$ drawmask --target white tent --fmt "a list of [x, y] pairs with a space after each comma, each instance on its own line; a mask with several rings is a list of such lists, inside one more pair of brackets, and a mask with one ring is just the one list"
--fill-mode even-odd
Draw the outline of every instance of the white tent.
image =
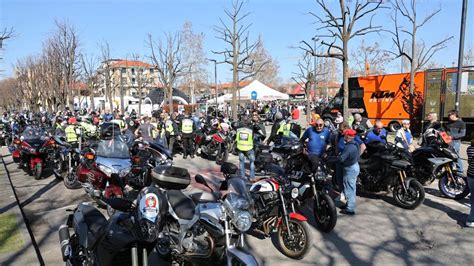
[[[241, 89], [240, 88], [240, 100], [252, 100], [252, 94], [255, 95], [256, 100], [262, 101], [281, 100], [288, 100], [289, 96], [288, 95], [275, 90], [256, 80]], [[232, 94], [226, 94], [217, 98], [218, 103], [221, 103], [225, 101], [232, 101]], [[215, 103], [216, 99], [214, 98], [207, 101], [210, 104]], [[237, 92], [237, 97], [239, 94], [239, 92]]]

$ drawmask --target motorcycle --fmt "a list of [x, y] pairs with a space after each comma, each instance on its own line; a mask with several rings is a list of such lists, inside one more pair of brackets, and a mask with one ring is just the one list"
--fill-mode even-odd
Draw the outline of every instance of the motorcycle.
[[413, 177], [409, 175], [412, 162], [403, 156], [403, 149], [391, 143], [373, 142], [365, 145], [367, 145], [367, 150], [361, 157], [359, 161], [360, 171], [358, 178], [358, 191], [374, 192], [385, 191], [389, 189], [393, 189], [393, 196], [397, 205], [406, 209], [415, 209], [424, 201], [425, 193], [423, 186]]
[[152, 185], [141, 190], [136, 200], [136, 204], [128, 200], [120, 198], [112, 198], [104, 199], [104, 202], [114, 209], [119, 211], [107, 220], [99, 210], [88, 204], [84, 203], [79, 204], [72, 214], [68, 215], [67, 223], [59, 227], [59, 240], [61, 248], [62, 259], [69, 265], [140, 265], [148, 265], [148, 256], [156, 245], [157, 231], [161, 218], [167, 211], [164, 199], [160, 191]]
[[105, 198], [123, 198], [125, 191], [125, 180], [131, 168], [130, 157], [127, 145], [122, 141], [116, 138], [108, 140], [100, 140], [96, 147], [90, 148], [86, 148], [81, 151], [81, 159], [79, 164], [63, 180], [65, 186], [69, 189], [76, 189], [82, 187], [91, 198], [97, 201], [100, 205], [107, 206], [107, 212], [110, 216], [114, 213], [113, 209], [102, 201]]
[[54, 146], [55, 150], [54, 151], [53, 168], [53, 172], [57, 179], [63, 179], [69, 175], [72, 169], [76, 167], [80, 160], [81, 152], [79, 148], [73, 148], [73, 146], [65, 141], [64, 137], [54, 136], [53, 138], [55, 142]]
[[196, 147], [201, 149], [201, 156], [204, 155], [208, 157], [216, 157], [216, 163], [220, 165], [222, 163], [227, 161], [229, 153], [228, 148], [228, 142], [229, 142], [228, 138], [229, 126], [225, 123], [221, 124], [222, 129], [211, 135], [209, 130], [204, 130], [203, 132], [196, 134], [195, 139]]
[[295, 205], [300, 207], [306, 204], [312, 199], [313, 201], [313, 212], [318, 228], [324, 232], [330, 232], [335, 227], [337, 220], [337, 213], [335, 204], [332, 198], [328, 195], [325, 182], [328, 177], [328, 172], [325, 166], [319, 157], [305, 154], [303, 144], [297, 139], [292, 139], [287, 144], [279, 147], [275, 147], [274, 150], [283, 156], [280, 165], [284, 170], [285, 175], [291, 183], [291, 196], [295, 201]]
[[[252, 215], [249, 211], [250, 205], [249, 198], [245, 196], [245, 183], [236, 181], [231, 184], [237, 188], [221, 200], [220, 193], [214, 192], [210, 193], [202, 192], [187, 196], [180, 190], [187, 188], [190, 183], [191, 179], [187, 170], [182, 168], [165, 166], [159, 166], [153, 169], [152, 175], [153, 179], [162, 191], [169, 203], [169, 212], [162, 217], [156, 249], [160, 257], [182, 264], [193, 264], [206, 263], [213, 261], [218, 264], [234, 265], [238, 263], [242, 265], [257, 265], [254, 257], [244, 249], [243, 234], [250, 228]], [[195, 181], [209, 187], [202, 176], [196, 175]]]
[[132, 164], [130, 173], [127, 177], [127, 184], [136, 189], [140, 189], [151, 184], [151, 172], [153, 168], [159, 165], [166, 165], [171, 166], [173, 163], [173, 159], [169, 150], [167, 150], [164, 146], [154, 143], [150, 143], [146, 141], [136, 140], [132, 146], [131, 151], [131, 160]]
[[293, 259], [299, 260], [304, 258], [309, 252], [312, 246], [312, 238], [311, 231], [306, 218], [295, 211], [293, 192], [294, 188], [289, 181], [281, 176], [281, 168], [277, 166], [276, 173], [280, 173], [271, 177], [260, 180], [250, 186], [250, 193], [256, 205], [255, 210], [254, 221], [252, 227], [256, 230], [260, 231], [266, 237], [270, 237], [273, 233], [277, 233], [277, 241], [280, 251], [285, 255]]
[[21, 160], [20, 162], [23, 166], [27, 167], [28, 172], [36, 178], [34, 179], [40, 179], [44, 169], [48, 166], [48, 163], [52, 161], [51, 157], [54, 141], [54, 140], [47, 137], [43, 129], [36, 127], [27, 127], [23, 132], [20, 138], [15, 140], [15, 144], [19, 146], [18, 150], [20, 155]]
[[424, 138], [428, 134], [433, 134], [431, 141], [424, 141], [428, 144], [418, 148], [411, 154], [414, 165], [410, 172], [423, 184], [427, 185], [431, 184], [436, 179], [438, 179], [438, 187], [441, 193], [446, 197], [452, 199], [461, 199], [466, 197], [470, 192], [467, 182], [467, 177], [455, 169], [457, 160], [461, 160], [453, 148], [449, 146], [450, 140], [446, 133], [433, 130], [435, 132], [426, 132]]
[[4, 123], [6, 124], [0, 122], [0, 146], [5, 146], [9, 147], [11, 145], [12, 141], [12, 134], [11, 129], [8, 123]]

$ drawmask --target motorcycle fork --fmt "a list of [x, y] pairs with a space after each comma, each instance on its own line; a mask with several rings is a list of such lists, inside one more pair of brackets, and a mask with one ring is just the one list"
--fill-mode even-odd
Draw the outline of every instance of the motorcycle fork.
[[284, 221], [284, 225], [285, 225], [288, 232], [288, 235], [291, 239], [291, 234], [289, 226], [289, 223], [288, 214], [285, 201], [282, 193], [280, 188], [279, 193], [282, 209]]
[[452, 182], [453, 182], [453, 179], [455, 182], [455, 179], [450, 166], [448, 165], [450, 164], [445, 164], [444, 167], [448, 174], [448, 182], [447, 182], [448, 184]]
[[320, 203], [319, 196], [317, 192], [316, 186], [314, 178], [314, 176], [312, 176], [311, 179], [311, 188], [312, 186], [314, 200], [318, 209], [320, 208]]
[[407, 188], [405, 183], [406, 177], [407, 179], [406, 174], [406, 172], [404, 170], [400, 170], [402, 171], [399, 171], [400, 180], [405, 193], [407, 192]]

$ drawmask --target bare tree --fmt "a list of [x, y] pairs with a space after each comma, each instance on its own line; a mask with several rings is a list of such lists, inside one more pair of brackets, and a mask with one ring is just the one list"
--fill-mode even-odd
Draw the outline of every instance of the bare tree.
[[[326, 53], [318, 54], [313, 47], [305, 41], [302, 41], [302, 49], [309, 52], [314, 56], [323, 57], [332, 57], [341, 60], [343, 64], [343, 79], [344, 101], [343, 105], [344, 119], [348, 121], [349, 115], [348, 101], [349, 89], [348, 85], [349, 71], [349, 66], [348, 64], [350, 55], [349, 48], [349, 41], [356, 37], [364, 36], [368, 34], [382, 31], [382, 27], [372, 25], [372, 21], [375, 11], [384, 7], [382, 4], [383, 0], [361, 0], [351, 1], [339, 0], [339, 7], [335, 10], [331, 10], [324, 0], [316, 0], [319, 8], [321, 9], [322, 15], [317, 14], [310, 12], [316, 19], [316, 23], [320, 25], [317, 29], [318, 32], [325, 32], [315, 36], [313, 39], [321, 42], [321, 46], [328, 50]], [[367, 26], [358, 27], [361, 22], [363, 18], [372, 14]]]
[[184, 71], [182, 77], [182, 83], [185, 87], [189, 88], [189, 93], [190, 97], [194, 102], [194, 97], [196, 85], [201, 84], [207, 84], [207, 68], [206, 70], [207, 62], [205, 55], [203, 46], [204, 34], [202, 33], [195, 33], [192, 28], [192, 23], [186, 21], [181, 32], [182, 40], [182, 56], [183, 62], [182, 62]]
[[3, 41], [13, 37], [14, 36], [14, 32], [13, 28], [4, 28], [4, 29], [0, 31], [0, 49], [4, 48], [3, 47]]
[[473, 66], [474, 64], [474, 51], [473, 47], [470, 47], [464, 55], [464, 63], [462, 63], [466, 66]]
[[87, 84], [88, 92], [88, 96], [90, 97], [91, 101], [91, 102], [90, 106], [91, 110], [95, 110], [95, 101], [94, 103], [95, 92], [98, 86], [98, 76], [96, 72], [98, 64], [98, 60], [97, 57], [92, 56], [88, 57], [87, 55], [81, 54], [82, 76], [81, 76], [84, 83]]
[[101, 62], [102, 60], [100, 71], [98, 74], [102, 75], [103, 80], [104, 80], [105, 89], [104, 93], [105, 95], [105, 99], [106, 103], [108, 100], [109, 104], [110, 111], [113, 111], [113, 100], [112, 93], [115, 89], [112, 78], [112, 72], [113, 70], [111, 65], [110, 47], [107, 41], [105, 41], [100, 45], [101, 53]]
[[224, 12], [229, 22], [227, 25], [222, 18], [219, 18], [220, 24], [219, 26], [215, 26], [215, 30], [218, 34], [217, 38], [225, 42], [227, 46], [223, 51], [213, 51], [213, 53], [225, 56], [224, 57], [224, 62], [232, 66], [233, 78], [232, 101], [232, 109], [233, 119], [236, 120], [238, 111], [237, 108], [237, 91], [239, 88], [240, 81], [250, 78], [258, 73], [265, 64], [262, 64], [259, 69], [256, 69], [249, 72], [249, 70], [254, 63], [250, 56], [258, 44], [249, 40], [249, 29], [252, 24], [245, 24], [243, 21], [248, 17], [250, 13], [241, 13], [244, 2], [241, 0], [233, 0], [231, 9], [225, 9]]
[[279, 65], [276, 59], [272, 58], [271, 56], [265, 48], [263, 40], [260, 34], [256, 43], [256, 47], [254, 51], [250, 55], [250, 60], [254, 62], [252, 65], [247, 67], [246, 72], [255, 74], [251, 79], [260, 81], [268, 85], [271, 84], [276, 86], [280, 81], [278, 76], [279, 74]]
[[310, 53], [304, 52], [302, 59], [298, 60], [297, 66], [298, 68], [298, 72], [293, 72], [292, 80], [296, 82], [296, 84], [304, 88], [306, 97], [306, 109], [308, 114], [307, 117], [307, 122], [309, 123], [312, 117], [309, 115], [311, 108], [311, 88], [316, 88], [316, 84], [324, 81], [327, 74], [328, 74], [326, 64], [323, 62], [317, 62], [316, 65], [311, 61], [312, 57]]
[[[414, 82], [415, 74], [420, 69], [429, 62], [435, 53], [447, 47], [447, 42], [453, 38], [453, 36], [447, 37], [429, 46], [426, 45], [424, 41], [417, 41], [417, 34], [421, 27], [422, 27], [442, 10], [439, 8], [432, 12], [422, 19], [418, 21], [417, 12], [416, 0], [412, 0], [409, 2], [402, 0], [394, 0], [392, 3], [394, 11], [392, 18], [395, 27], [393, 31], [390, 31], [392, 35], [392, 40], [397, 49], [395, 52], [389, 51], [395, 56], [405, 58], [410, 62], [410, 85], [409, 89], [410, 93], [409, 102], [409, 110], [410, 116], [414, 117], [414, 90], [415, 86]], [[408, 24], [408, 27], [402, 27], [398, 18], [400, 14], [405, 19]], [[407, 46], [410, 45], [411, 49]]]
[[167, 95], [170, 113], [173, 111], [173, 100], [172, 96], [173, 92], [173, 88], [177, 79], [182, 75], [184, 70], [183, 68], [181, 51], [181, 37], [180, 33], [168, 33], [164, 35], [165, 41], [161, 40], [161, 39], [157, 42], [154, 41], [151, 34], [149, 34], [147, 43], [151, 52], [150, 58], [157, 69], [158, 73], [158, 78], [161, 84], [165, 87], [166, 91], [165, 95]]
[[2, 95], [2, 97], [0, 97], [0, 107], [1, 107], [5, 110], [14, 110], [18, 108], [16, 99], [15, 95], [16, 93], [15, 92], [17, 88], [16, 84], [17, 82], [15, 78], [6, 78], [8, 79], [0, 80], [0, 95]]
[[371, 45], [366, 45], [364, 40], [362, 40], [358, 47], [356, 51], [351, 53], [352, 61], [356, 68], [351, 71], [353, 75], [372, 75], [370, 74], [378, 75], [387, 73], [385, 68], [392, 59], [389, 52], [382, 49], [377, 41]]

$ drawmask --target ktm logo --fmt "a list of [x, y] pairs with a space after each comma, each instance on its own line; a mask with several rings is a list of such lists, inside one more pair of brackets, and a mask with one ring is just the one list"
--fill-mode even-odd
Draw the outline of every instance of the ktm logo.
[[370, 102], [388, 102], [393, 101], [393, 100], [395, 97], [395, 92], [385, 91], [380, 91], [376, 92], [373, 92], [370, 98]]

